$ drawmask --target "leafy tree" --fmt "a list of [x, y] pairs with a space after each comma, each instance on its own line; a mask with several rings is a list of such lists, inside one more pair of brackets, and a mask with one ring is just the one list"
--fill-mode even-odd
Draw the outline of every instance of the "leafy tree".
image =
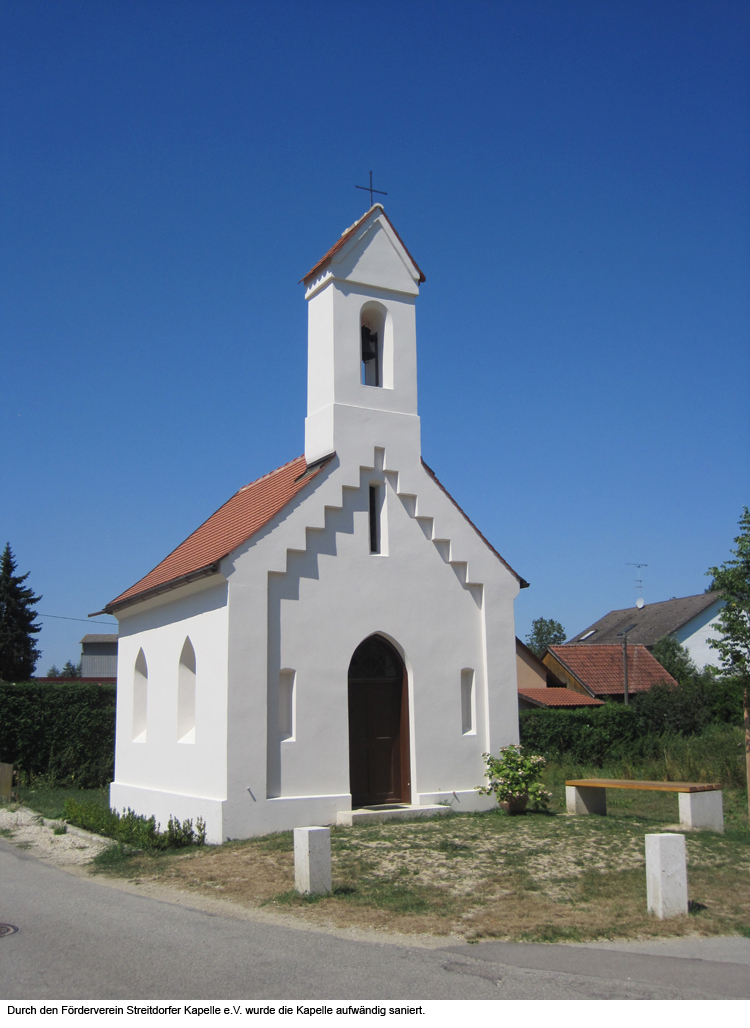
[[652, 654], [665, 670], [682, 685], [694, 682], [700, 674], [687, 649], [677, 640], [668, 636], [664, 636], [655, 643], [651, 650]]
[[557, 621], [553, 619], [537, 618], [532, 623], [532, 629], [526, 638], [527, 645], [537, 656], [541, 658], [549, 646], [565, 643], [566, 635], [564, 627]]
[[81, 663], [75, 664], [68, 660], [63, 667], [60, 673], [60, 677], [64, 679], [72, 679], [81, 677]]
[[716, 587], [722, 590], [726, 602], [719, 614], [718, 619], [723, 635], [720, 639], [709, 639], [710, 646], [718, 651], [722, 660], [722, 673], [735, 679], [743, 693], [743, 716], [745, 728], [746, 772], [748, 796], [748, 815], [750, 819], [750, 512], [745, 505], [739, 522], [740, 533], [735, 539], [736, 549], [729, 549], [735, 558], [725, 562], [719, 567], [711, 567], [707, 573], [712, 576]]
[[0, 680], [11, 681], [25, 681], [31, 677], [40, 654], [34, 636], [41, 631], [41, 625], [33, 623], [37, 613], [31, 608], [43, 598], [34, 595], [32, 589], [22, 586], [29, 574], [21, 575], [14, 574], [17, 566], [8, 542], [0, 559]]
[[735, 557], [719, 566], [710, 568], [707, 574], [713, 576], [715, 587], [721, 590], [726, 601], [718, 616], [719, 625], [723, 633], [723, 637], [709, 640], [709, 645], [719, 652], [722, 662], [722, 673], [739, 679], [745, 689], [750, 687], [750, 512], [745, 505], [739, 524], [741, 531], [735, 539], [736, 549], [729, 550]]
[[57, 666], [53, 664], [48, 670], [46, 677], [53, 679], [61, 677], [61, 673]]

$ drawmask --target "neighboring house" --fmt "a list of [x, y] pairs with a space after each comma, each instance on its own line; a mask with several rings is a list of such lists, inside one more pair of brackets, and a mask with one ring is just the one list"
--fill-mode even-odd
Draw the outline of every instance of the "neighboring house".
[[304, 454], [241, 489], [159, 565], [104, 608], [119, 619], [118, 694], [115, 777], [110, 794], [113, 807], [157, 817], [204, 818], [210, 842], [330, 822], [356, 806], [453, 804], [462, 810], [492, 809], [494, 801], [475, 790], [485, 773], [483, 754], [519, 741], [513, 598], [527, 584], [483, 537], [421, 458], [417, 394], [416, 299], [424, 277], [380, 206], [376, 203], [304, 277], [308, 307], [308, 404]]
[[[624, 700], [624, 670], [623, 647], [621, 643], [593, 645], [567, 643], [549, 647], [543, 659], [544, 664], [573, 690], [598, 699]], [[678, 684], [651, 654], [645, 646], [628, 644], [627, 649], [629, 695], [647, 690], [658, 683]]]
[[599, 706], [602, 702], [580, 692], [568, 689], [563, 681], [549, 668], [542, 661], [532, 650], [516, 636], [516, 656], [519, 710], [541, 707], [550, 708], [564, 707]]
[[109, 680], [116, 680], [117, 666], [118, 638], [117, 634], [87, 634], [81, 640], [82, 653], [81, 658], [81, 678], [99, 681]]
[[641, 608], [634, 607], [611, 612], [564, 644], [607, 644], [621, 642], [617, 637], [618, 633], [630, 625], [636, 625], [627, 635], [629, 643], [640, 643], [651, 649], [656, 642], [665, 636], [670, 636], [685, 646], [698, 669], [718, 661], [718, 653], [707, 644], [710, 638], [719, 636], [718, 615], [725, 602], [720, 592], [706, 592], [698, 595], [678, 598], [646, 605]]

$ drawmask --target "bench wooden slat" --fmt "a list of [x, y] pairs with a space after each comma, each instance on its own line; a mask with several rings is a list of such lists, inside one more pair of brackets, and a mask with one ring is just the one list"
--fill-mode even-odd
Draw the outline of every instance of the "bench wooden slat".
[[722, 785], [718, 783], [697, 783], [646, 781], [603, 779], [595, 779], [566, 780], [566, 786], [573, 786], [591, 788], [608, 788], [631, 789], [650, 791], [660, 791], [686, 793], [694, 793], [716, 791], [722, 791]]

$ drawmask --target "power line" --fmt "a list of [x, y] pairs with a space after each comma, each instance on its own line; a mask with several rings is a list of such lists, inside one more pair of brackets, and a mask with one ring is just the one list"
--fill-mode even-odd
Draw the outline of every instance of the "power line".
[[96, 623], [111, 625], [118, 625], [118, 622], [114, 621], [93, 621], [89, 618], [83, 619], [76, 618], [57, 615], [45, 615], [37, 612], [36, 616], [43, 618], [50, 618], [77, 621], [85, 623], [91, 623], [98, 624]]

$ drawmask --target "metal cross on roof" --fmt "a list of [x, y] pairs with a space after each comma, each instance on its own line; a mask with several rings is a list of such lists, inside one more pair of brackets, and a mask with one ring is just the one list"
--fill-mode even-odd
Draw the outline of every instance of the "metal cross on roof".
[[372, 181], [372, 171], [369, 171], [369, 177], [370, 183], [368, 187], [358, 186], [360, 185], [355, 185], [355, 187], [370, 192], [371, 208], [373, 204], [373, 193], [377, 193], [381, 195], [388, 195], [386, 192], [379, 190], [373, 188]]

